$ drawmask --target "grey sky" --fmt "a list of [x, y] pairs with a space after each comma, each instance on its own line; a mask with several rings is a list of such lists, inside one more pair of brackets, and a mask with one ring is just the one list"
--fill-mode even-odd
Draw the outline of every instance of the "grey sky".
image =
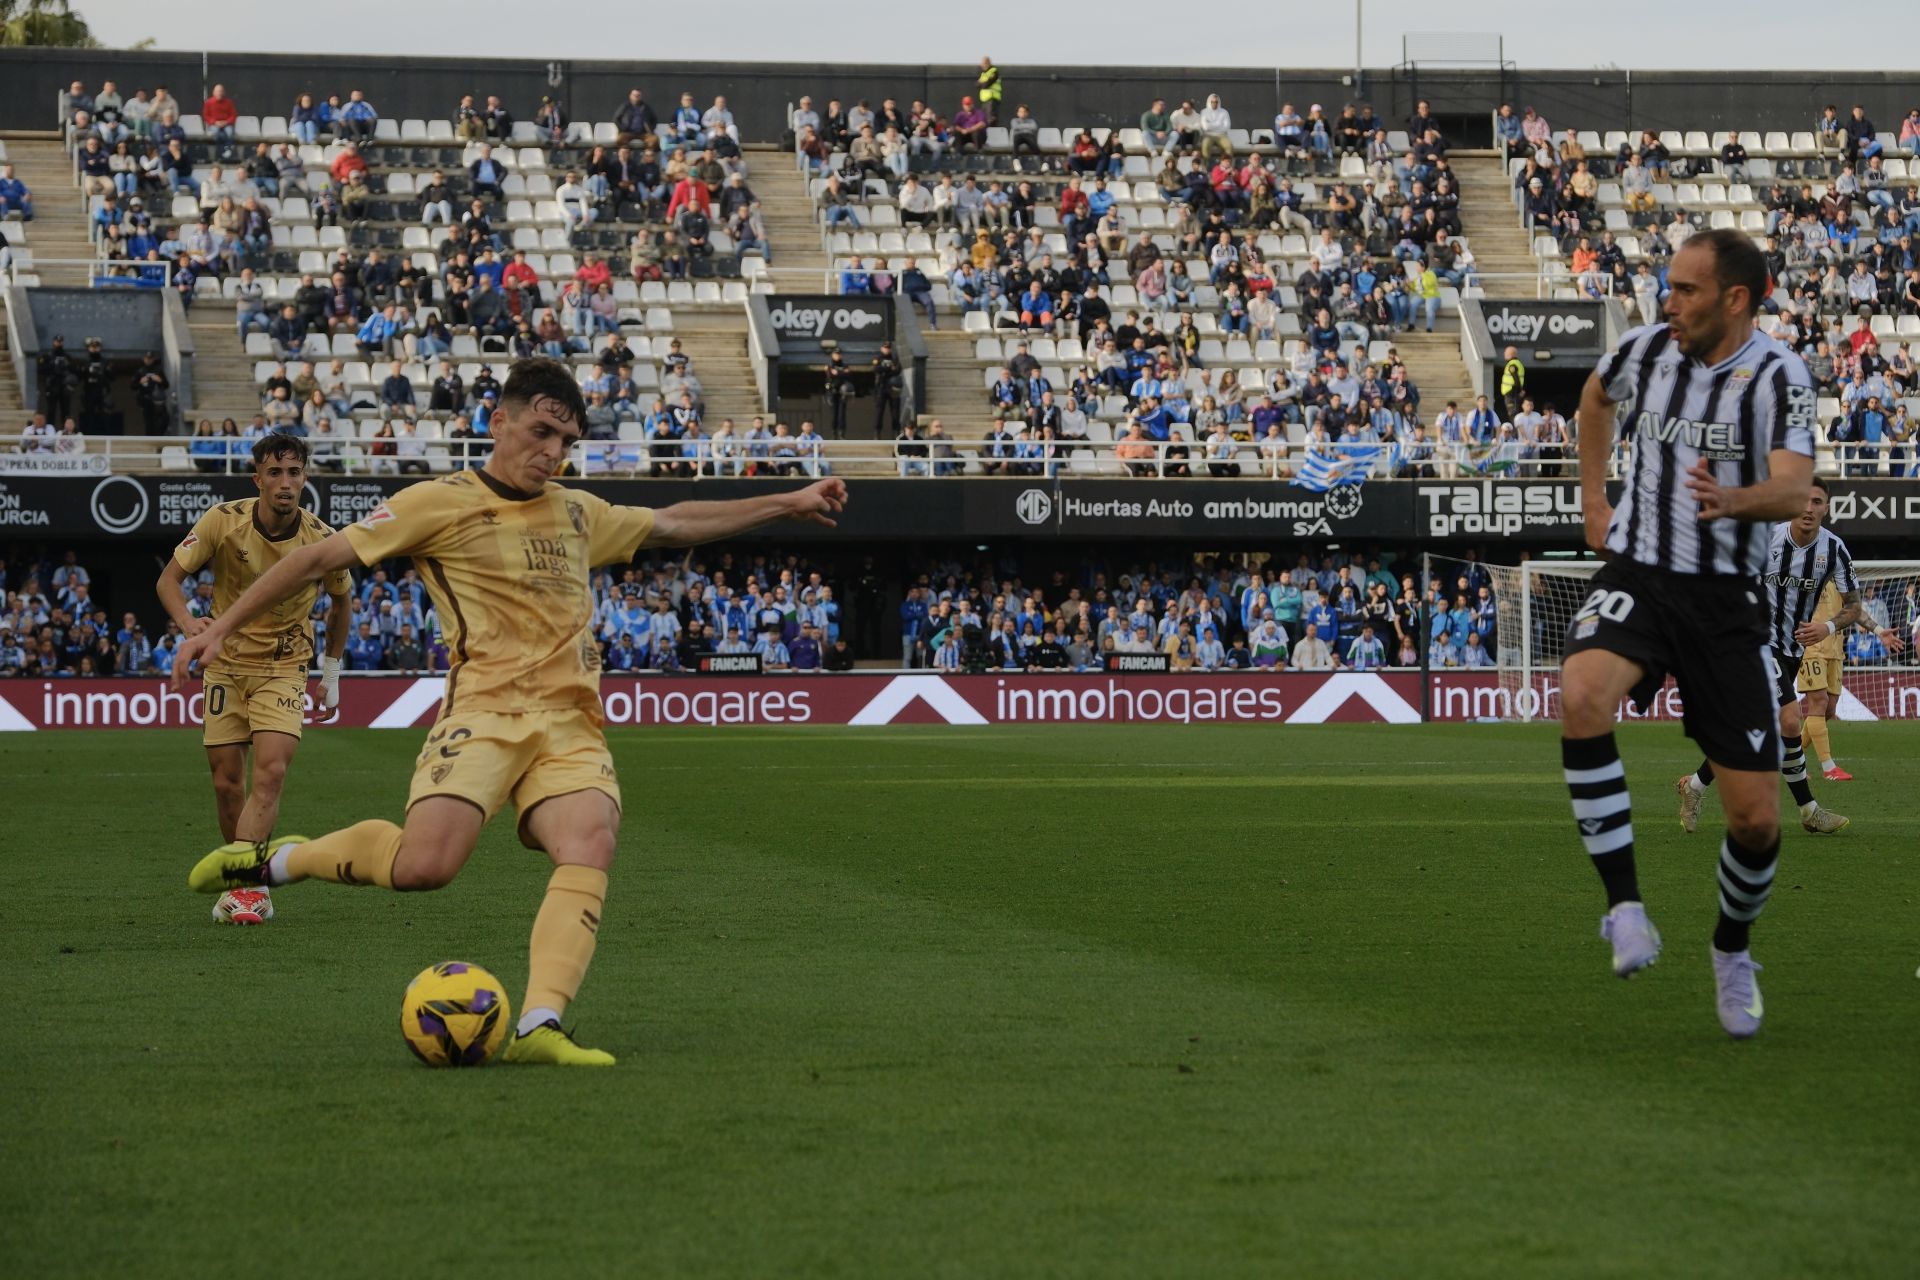
[[[566, 6], [551, 11], [523, 0], [470, 0], [457, 4], [379, 0], [331, 0], [313, 7], [249, 0], [74, 0], [105, 44], [122, 46], [152, 36], [161, 48], [556, 58], [962, 63], [988, 52], [1003, 64], [1064, 63], [1349, 67], [1354, 55], [1354, 0], [1216, 0], [1193, 25], [1167, 22], [1181, 7], [1171, 0], [1118, 0], [1096, 7], [1024, 0], [934, 0], [938, 21], [918, 20], [915, 5], [897, 0], [849, 0], [797, 5], [788, 0], [733, 0], [693, 8]], [[1401, 61], [1402, 33], [1435, 31], [1498, 32], [1520, 12], [1535, 16], [1505, 29], [1506, 57], [1524, 68], [1685, 68], [1797, 70], [1865, 66], [1884, 71], [1920, 70], [1920, 43], [1890, 5], [1888, 36], [1862, 49], [1864, 19], [1822, 18], [1799, 0], [1681, 5], [1669, 0], [1618, 0], [1596, 9], [1451, 0], [1365, 0], [1365, 64], [1380, 68]]]

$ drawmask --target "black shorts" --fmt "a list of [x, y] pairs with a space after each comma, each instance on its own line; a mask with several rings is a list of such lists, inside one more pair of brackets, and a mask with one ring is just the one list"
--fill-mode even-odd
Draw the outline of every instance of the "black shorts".
[[1747, 578], [1674, 574], [1628, 561], [1605, 564], [1594, 577], [1589, 594], [1571, 622], [1564, 648], [1566, 656], [1593, 648], [1617, 654], [1638, 663], [1646, 673], [1629, 694], [1634, 704], [1646, 710], [1670, 673], [1675, 677], [1684, 707], [1684, 729], [1716, 766], [1770, 772], [1782, 763], [1775, 696], [1783, 674], [1768, 641], [1765, 610], [1755, 584]]
[[1801, 657], [1785, 655], [1776, 647], [1769, 651], [1775, 669], [1774, 679], [1777, 706], [1784, 708], [1799, 701], [1800, 695], [1796, 682], [1801, 663]]

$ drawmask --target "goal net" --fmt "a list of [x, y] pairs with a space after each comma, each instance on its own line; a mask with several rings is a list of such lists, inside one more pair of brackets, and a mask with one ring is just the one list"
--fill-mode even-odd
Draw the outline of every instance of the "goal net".
[[[1602, 565], [1598, 560], [1537, 560], [1514, 566], [1485, 565], [1498, 611], [1494, 670], [1500, 690], [1485, 709], [1503, 719], [1559, 718], [1559, 673], [1565, 641], [1574, 617], [1591, 594], [1591, 581]], [[1860, 585], [1866, 617], [1845, 635], [1842, 684], [1836, 718], [1848, 720], [1920, 719], [1920, 560], [1855, 560], [1853, 566]], [[1671, 680], [1644, 719], [1679, 719], [1683, 708]], [[1906, 649], [1896, 655], [1877, 635], [1881, 627], [1893, 631]], [[1641, 718], [1636, 711], [1626, 710], [1628, 718]]]

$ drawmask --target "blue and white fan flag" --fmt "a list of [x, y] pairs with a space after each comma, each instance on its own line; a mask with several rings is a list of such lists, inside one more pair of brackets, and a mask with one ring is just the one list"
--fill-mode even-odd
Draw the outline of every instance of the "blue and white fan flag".
[[1312, 452], [1306, 455], [1292, 485], [1320, 492], [1344, 485], [1361, 483], [1375, 475], [1390, 476], [1399, 468], [1400, 452], [1398, 444], [1381, 443], [1377, 444], [1336, 446], [1337, 452]]

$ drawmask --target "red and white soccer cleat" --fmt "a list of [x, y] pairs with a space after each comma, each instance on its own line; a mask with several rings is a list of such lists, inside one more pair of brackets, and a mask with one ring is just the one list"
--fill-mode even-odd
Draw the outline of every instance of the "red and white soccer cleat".
[[1827, 781], [1842, 782], [1855, 780], [1852, 775], [1837, 764], [1823, 771], [1823, 776]]
[[240, 925], [260, 925], [273, 918], [274, 908], [269, 892], [263, 888], [240, 888], [225, 892], [217, 900], [212, 910], [214, 923]]

